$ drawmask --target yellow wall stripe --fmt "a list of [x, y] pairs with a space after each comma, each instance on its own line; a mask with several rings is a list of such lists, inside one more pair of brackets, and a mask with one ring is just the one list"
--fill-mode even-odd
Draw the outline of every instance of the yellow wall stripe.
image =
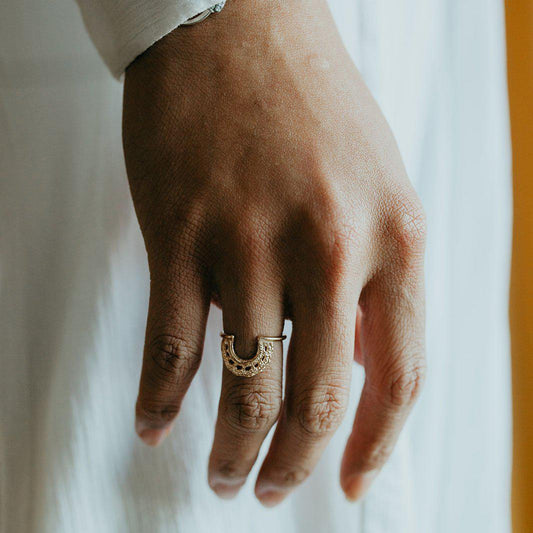
[[533, 527], [533, 0], [506, 0], [507, 22], [508, 72], [513, 152], [514, 196], [514, 220], [510, 310], [511, 326], [513, 387], [514, 447], [512, 503], [514, 533], [533, 533]]

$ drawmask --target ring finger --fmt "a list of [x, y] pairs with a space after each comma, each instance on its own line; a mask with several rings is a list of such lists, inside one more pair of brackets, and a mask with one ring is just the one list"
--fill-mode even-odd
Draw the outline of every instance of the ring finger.
[[[274, 342], [274, 349], [269, 363], [263, 371], [252, 377], [236, 376], [223, 365], [222, 386], [214, 440], [209, 463], [209, 485], [220, 497], [233, 497], [244, 483], [256, 459], [262, 443], [279, 414], [282, 392], [282, 342]], [[235, 336], [235, 352], [242, 358], [249, 358], [257, 349], [256, 340], [258, 336], [280, 336], [283, 328], [283, 291], [276, 287], [275, 277], [264, 273], [251, 272], [249, 260], [247, 271], [239, 273], [233, 268], [220, 286], [220, 300], [223, 311], [224, 332]]]

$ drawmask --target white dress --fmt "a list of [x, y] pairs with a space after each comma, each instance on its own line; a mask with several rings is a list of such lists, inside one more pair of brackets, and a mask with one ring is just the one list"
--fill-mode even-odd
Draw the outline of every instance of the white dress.
[[90, 41], [73, 0], [2, 0], [0, 9], [0, 533], [249, 533], [479, 533], [509, 532], [510, 402], [507, 300], [510, 236], [510, 168], [505, 66], [503, 1], [496, 0], [332, 0], [332, 8], [347, 46], [395, 131], [408, 171], [428, 212], [427, 287], [427, 334], [429, 375], [426, 386], [393, 455], [364, 501], [354, 505], [345, 500], [338, 483], [341, 454], [350, 428], [363, 372], [355, 369], [351, 410], [310, 479], [278, 508], [267, 510], [254, 500], [252, 478], [235, 501], [221, 501], [208, 489], [206, 472], [215, 419], [221, 371], [219, 348], [220, 313], [211, 312], [203, 362], [170, 438], [156, 451], [143, 445], [133, 432], [133, 421], [147, 308], [148, 280], [146, 257], [127, 188], [121, 146], [121, 85], [110, 76]]

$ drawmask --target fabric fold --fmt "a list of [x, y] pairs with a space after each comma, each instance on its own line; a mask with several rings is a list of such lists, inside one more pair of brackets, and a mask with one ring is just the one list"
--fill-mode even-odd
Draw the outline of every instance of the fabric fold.
[[216, 4], [217, 0], [77, 0], [85, 25], [92, 40], [100, 55], [115, 78], [120, 79], [129, 64], [152, 45], [188, 19], [206, 9]]

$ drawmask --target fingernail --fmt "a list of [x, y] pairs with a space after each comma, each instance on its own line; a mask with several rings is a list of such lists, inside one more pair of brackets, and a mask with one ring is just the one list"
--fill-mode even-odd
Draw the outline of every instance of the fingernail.
[[352, 477], [345, 485], [345, 493], [348, 500], [354, 502], [360, 499], [367, 491], [378, 473], [375, 469], [374, 471], [370, 471], [363, 474], [359, 474]]
[[168, 434], [172, 428], [172, 424], [169, 425], [163, 428], [156, 428], [148, 427], [144, 422], [140, 420], [136, 420], [135, 425], [135, 429], [137, 433], [144, 443], [150, 446], [157, 446]]
[[261, 482], [256, 486], [255, 493], [260, 503], [267, 507], [273, 507], [277, 505], [283, 501], [287, 495], [287, 492], [279, 489], [274, 485], [270, 483]]
[[140, 438], [142, 439], [144, 443], [150, 446], [155, 446], [159, 444], [165, 435], [166, 431], [157, 429], [144, 429], [138, 433]]
[[286, 495], [285, 493], [279, 491], [271, 490], [265, 490], [267, 491], [257, 493], [257, 496], [261, 504], [267, 507], [273, 507], [277, 505], [283, 501]]
[[230, 485], [222, 483], [214, 483], [210, 485], [211, 489], [216, 493], [216, 495], [223, 499], [231, 499], [235, 497], [238, 493], [242, 485]]

